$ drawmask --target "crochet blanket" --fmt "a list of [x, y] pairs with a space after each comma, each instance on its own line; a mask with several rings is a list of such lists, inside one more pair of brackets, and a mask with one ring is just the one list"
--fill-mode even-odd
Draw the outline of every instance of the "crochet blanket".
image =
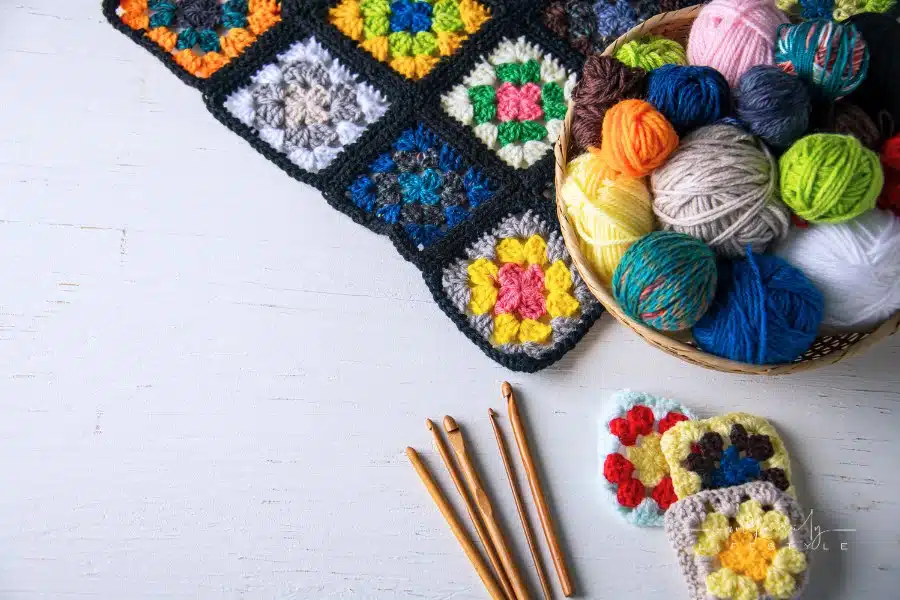
[[456, 326], [491, 358], [513, 370], [534, 371], [550, 365], [575, 346], [602, 311], [574, 269], [559, 232], [553, 203], [553, 151], [585, 53], [660, 8], [659, 2], [543, 2], [515, 0], [103, 0], [103, 10], [110, 23], [153, 54], [186, 83], [201, 91], [209, 112], [287, 174], [320, 190], [328, 203], [368, 229], [388, 237], [403, 256], [419, 267], [435, 300]]

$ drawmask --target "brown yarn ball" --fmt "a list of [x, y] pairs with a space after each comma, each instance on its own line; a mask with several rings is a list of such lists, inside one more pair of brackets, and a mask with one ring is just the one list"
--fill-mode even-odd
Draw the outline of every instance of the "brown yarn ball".
[[867, 113], [856, 105], [844, 101], [840, 101], [834, 104], [829, 131], [836, 133], [855, 136], [864, 146], [877, 152], [880, 148], [883, 141], [883, 133]]
[[647, 72], [642, 69], [629, 67], [617, 59], [596, 53], [588, 58], [584, 66], [581, 78], [573, 91], [574, 111], [572, 126], [572, 138], [576, 149], [579, 153], [583, 152], [589, 147], [600, 147], [602, 139], [602, 124], [606, 111], [620, 101], [626, 99], [641, 98], [645, 97]]

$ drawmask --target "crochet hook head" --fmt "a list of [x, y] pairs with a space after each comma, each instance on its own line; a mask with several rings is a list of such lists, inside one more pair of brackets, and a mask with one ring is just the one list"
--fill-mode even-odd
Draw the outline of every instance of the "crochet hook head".
[[454, 418], [448, 415], [444, 417], [443, 422], [444, 429], [447, 433], [451, 433], [456, 431], [460, 428]]

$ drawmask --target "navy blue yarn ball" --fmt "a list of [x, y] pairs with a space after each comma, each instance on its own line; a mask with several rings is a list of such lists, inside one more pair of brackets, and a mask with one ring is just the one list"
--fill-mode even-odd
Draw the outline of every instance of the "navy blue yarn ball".
[[769, 65], [757, 65], [745, 72], [739, 80], [735, 95], [736, 112], [739, 119], [746, 123], [751, 131], [776, 150], [784, 150], [805, 134], [810, 124], [811, 101], [809, 91], [805, 82], [797, 76], [786, 73], [777, 67]]
[[649, 75], [647, 100], [670, 121], [680, 136], [704, 125], [710, 124], [728, 115], [731, 110], [731, 98], [729, 85], [723, 75], [713, 68], [702, 66], [686, 66], [667, 64], [651, 71]]
[[804, 19], [808, 20], [820, 18], [831, 19], [834, 11], [834, 0], [800, 0], [801, 11], [801, 15]]
[[800, 270], [776, 256], [748, 253], [746, 257], [720, 265], [717, 293], [711, 308], [692, 329], [697, 345], [706, 352], [740, 362], [758, 364], [776, 364], [789, 363], [802, 355], [814, 342], [823, 316], [824, 300], [822, 295]]

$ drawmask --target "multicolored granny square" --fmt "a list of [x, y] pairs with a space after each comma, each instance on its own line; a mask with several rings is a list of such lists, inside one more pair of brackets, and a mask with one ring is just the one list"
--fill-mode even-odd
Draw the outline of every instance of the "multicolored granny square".
[[261, 35], [281, 20], [281, 0], [120, 0], [116, 13], [124, 24], [143, 35], [171, 54], [175, 62], [187, 72], [200, 79], [207, 78], [244, 52]]
[[381, 155], [369, 166], [369, 172], [357, 177], [345, 194], [350, 202], [383, 223], [401, 225], [412, 244], [421, 251], [433, 244], [458, 224], [469, 218], [471, 211], [495, 196], [495, 186], [481, 171], [466, 164], [454, 148], [421, 123], [417, 128], [404, 131], [388, 152]]
[[329, 11], [329, 22], [374, 57], [410, 80], [417, 80], [426, 76], [442, 58], [455, 54], [467, 37], [477, 32], [491, 17], [489, 9], [476, 0], [342, 0]]
[[322, 199], [357, 222], [389, 238], [398, 252], [419, 269], [437, 305], [464, 335], [493, 360], [513, 370], [533, 372], [555, 363], [577, 344], [603, 311], [574, 268], [559, 231], [552, 194], [552, 147], [558, 138], [583, 56], [558, 41], [537, 18], [550, 0], [529, 3], [518, 0], [99, 0], [109, 22], [203, 94], [201, 99], [215, 118], [288, 175], [321, 191]]
[[466, 258], [457, 259], [443, 269], [442, 288], [458, 312], [464, 315], [472, 329], [493, 348], [506, 355], [521, 354], [534, 359], [540, 359], [582, 333], [585, 325], [593, 321], [596, 302], [573, 267], [560, 234], [541, 216], [532, 211], [510, 216], [465, 249]]
[[302, 169], [310, 173], [317, 173], [329, 166], [346, 147], [356, 141], [364, 131], [378, 121], [388, 109], [388, 100], [370, 85], [361, 82], [314, 38], [310, 37], [291, 46], [289, 50], [277, 57], [277, 62], [264, 66], [251, 79], [251, 83], [231, 93], [224, 102], [225, 107], [237, 120], [254, 129], [259, 137]]
[[574, 73], [570, 73], [553, 57], [522, 37], [514, 41], [505, 38], [488, 58], [480, 63], [464, 78], [463, 82], [442, 97], [441, 102], [446, 113], [471, 129], [476, 137], [495, 152], [508, 165], [520, 169], [529, 168], [550, 152], [560, 133], [576, 78]]
[[790, 460], [786, 448], [773, 426], [763, 418], [744, 413], [732, 413], [708, 419], [679, 423], [664, 434], [661, 441], [662, 450], [671, 470], [674, 489], [679, 499], [704, 490], [724, 488], [758, 480], [771, 482], [777, 488], [793, 495], [794, 491], [791, 482]]
[[746, 600], [769, 599], [788, 600], [798, 598], [807, 583], [810, 539], [809, 527], [804, 527], [804, 515], [792, 496], [781, 491], [769, 482], [754, 482], [722, 489], [699, 492], [672, 505], [665, 515], [665, 529], [689, 588], [691, 600]]
[[600, 444], [603, 485], [617, 511], [629, 522], [642, 527], [662, 527], [664, 513], [676, 500], [669, 468], [661, 449], [660, 442], [662, 435], [677, 423], [695, 418], [691, 411], [677, 402], [640, 392], [626, 390], [614, 394], [612, 408], [601, 421]]

